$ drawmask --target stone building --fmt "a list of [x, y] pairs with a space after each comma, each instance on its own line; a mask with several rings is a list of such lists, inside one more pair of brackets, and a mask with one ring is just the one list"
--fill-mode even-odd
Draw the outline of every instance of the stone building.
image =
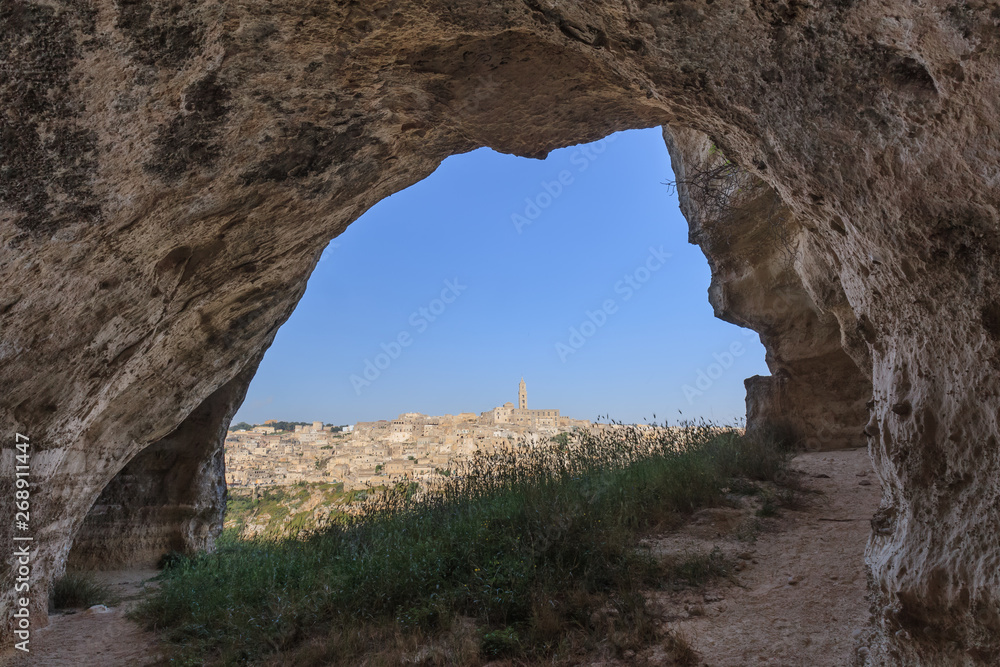
[[553, 409], [534, 410], [527, 407], [527, 399], [526, 384], [522, 376], [518, 391], [518, 408], [510, 402], [486, 412], [481, 413], [479, 422], [485, 424], [508, 424], [534, 428], [558, 428], [560, 424], [560, 417], [559, 410]]
[[518, 441], [535, 446], [548, 442], [554, 432], [590, 426], [590, 422], [564, 417], [555, 409], [532, 410], [528, 408], [526, 387], [523, 377], [518, 388], [518, 407], [510, 402], [478, 415], [470, 412], [433, 416], [412, 412], [403, 413], [394, 419], [358, 423], [352, 428], [336, 433], [321, 422], [296, 425], [292, 433], [274, 433], [274, 426], [258, 427], [249, 432], [229, 433], [226, 439], [226, 481], [233, 486], [289, 485], [299, 482], [343, 482], [347, 490], [385, 483], [396, 476], [420, 481], [433, 477], [437, 470], [449, 469], [479, 451], [492, 452]]

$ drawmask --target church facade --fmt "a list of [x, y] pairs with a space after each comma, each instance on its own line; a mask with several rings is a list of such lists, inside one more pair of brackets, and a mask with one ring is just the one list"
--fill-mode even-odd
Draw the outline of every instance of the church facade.
[[489, 411], [481, 413], [480, 423], [497, 424], [497, 425], [508, 424], [538, 428], [558, 428], [560, 416], [558, 409], [551, 409], [535, 410], [527, 408], [527, 394], [525, 381], [522, 376], [519, 386], [517, 408], [513, 403], [508, 402]]

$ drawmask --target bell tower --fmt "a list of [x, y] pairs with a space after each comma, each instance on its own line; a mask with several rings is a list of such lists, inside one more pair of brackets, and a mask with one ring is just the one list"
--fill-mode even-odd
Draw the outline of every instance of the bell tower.
[[518, 407], [521, 409], [527, 409], [527, 400], [526, 385], [524, 380], [522, 376], [519, 386], [518, 395]]

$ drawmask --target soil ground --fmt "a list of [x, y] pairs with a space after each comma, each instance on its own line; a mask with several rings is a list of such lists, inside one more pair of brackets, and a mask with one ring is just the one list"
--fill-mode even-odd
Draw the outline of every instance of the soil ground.
[[119, 602], [110, 608], [99, 606], [91, 609], [49, 614], [49, 625], [35, 631], [30, 642], [31, 654], [9, 653], [0, 657], [0, 665], [8, 667], [87, 667], [100, 665], [110, 667], [148, 667], [166, 665], [157, 637], [125, 618], [126, 611], [156, 583], [150, 580], [160, 572], [154, 570], [130, 570], [93, 573], [94, 578], [108, 585]]
[[[681, 634], [698, 653], [703, 664], [715, 667], [737, 667], [761, 665], [829, 667], [852, 665], [858, 637], [868, 621], [864, 551], [870, 531], [870, 519], [877, 508], [881, 492], [865, 449], [804, 454], [795, 458], [790, 466], [807, 492], [803, 495], [805, 506], [795, 511], [781, 510], [778, 518], [760, 519], [761, 529], [753, 543], [732, 536], [734, 517], [731, 511], [713, 509], [703, 511], [698, 519], [663, 541], [665, 549], [674, 550], [686, 540], [697, 551], [717, 547], [736, 556], [740, 570], [733, 579], [699, 590], [665, 595], [664, 608], [675, 611], [676, 617], [667, 621], [670, 629]], [[657, 665], [655, 648], [645, 658]]]

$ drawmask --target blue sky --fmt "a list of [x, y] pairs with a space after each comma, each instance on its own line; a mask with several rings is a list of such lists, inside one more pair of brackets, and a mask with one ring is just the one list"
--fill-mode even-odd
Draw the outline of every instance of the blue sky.
[[546, 160], [529, 160], [482, 149], [449, 158], [427, 179], [377, 204], [329, 245], [311, 278], [305, 296], [268, 351], [234, 421], [319, 420], [340, 424], [390, 418], [407, 411], [440, 414], [484, 411], [508, 401], [516, 402], [518, 381], [525, 376], [530, 408], [555, 408], [572, 417], [593, 419], [602, 414], [626, 422], [685, 417], [730, 421], [745, 415], [743, 378], [767, 372], [758, 335], [714, 318], [706, 296], [711, 274], [701, 250], [687, 243], [687, 226], [674, 196], [663, 183], [672, 177], [669, 158], [659, 129], [620, 132], [599, 142], [554, 151]]

